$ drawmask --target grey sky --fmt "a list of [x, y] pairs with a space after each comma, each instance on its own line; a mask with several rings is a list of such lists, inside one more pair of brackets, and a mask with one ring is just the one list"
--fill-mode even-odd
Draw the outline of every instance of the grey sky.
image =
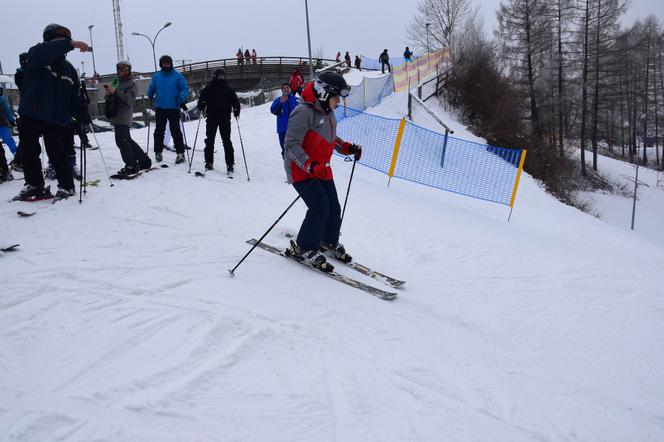
[[[170, 21], [174, 24], [162, 32], [157, 41], [157, 57], [166, 52], [176, 59], [192, 59], [196, 61], [233, 57], [239, 47], [256, 49], [259, 55], [303, 56], [307, 54], [304, 0], [245, 0], [239, 1], [217, 0], [122, 0], [122, 11], [125, 51], [137, 71], [152, 70], [152, 50], [146, 38], [131, 35], [132, 31], [153, 35], [165, 23]], [[400, 55], [408, 41], [405, 28], [415, 9], [418, 0], [339, 0], [331, 1], [309, 0], [309, 9], [312, 31], [312, 51], [323, 49], [324, 57], [333, 58], [337, 51], [363, 54], [375, 58], [385, 47], [395, 56]], [[64, 0], [56, 1], [19, 0], [8, 2], [2, 8], [0, 59], [4, 72], [13, 74], [18, 64], [18, 54], [41, 40], [41, 33], [46, 23], [55, 22], [68, 26], [72, 31], [74, 38], [89, 42], [88, 25], [94, 24], [93, 37], [97, 70], [103, 73], [113, 72], [116, 55], [111, 0]], [[634, 0], [623, 22], [631, 24], [636, 18], [644, 18], [651, 12], [664, 21], [664, 2], [653, 2], [649, 0]], [[500, 0], [486, 0], [479, 3], [487, 32], [491, 32], [496, 23], [495, 14]], [[68, 58], [79, 70], [83, 60], [88, 74], [92, 73], [92, 59], [90, 55], [71, 52]]]

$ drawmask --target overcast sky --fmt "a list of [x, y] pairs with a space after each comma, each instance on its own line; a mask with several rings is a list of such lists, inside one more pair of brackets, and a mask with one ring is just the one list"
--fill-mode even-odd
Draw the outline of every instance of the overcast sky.
[[[307, 45], [304, 0], [121, 0], [125, 54], [131, 61], [136, 71], [152, 70], [152, 49], [147, 39], [130, 35], [136, 31], [152, 36], [168, 21], [174, 24], [159, 35], [156, 45], [157, 58], [166, 52], [176, 59], [192, 59], [196, 61], [233, 57], [239, 46], [257, 50], [259, 56], [307, 56]], [[93, 40], [97, 70], [101, 73], [113, 73], [116, 57], [115, 41], [111, 0], [10, 0], [3, 2], [0, 32], [0, 62], [5, 73], [13, 73], [18, 65], [18, 54], [41, 40], [42, 30], [47, 23], [54, 22], [70, 27], [74, 38], [90, 42], [88, 26], [93, 24]], [[337, 51], [350, 51], [351, 55], [358, 53], [374, 58], [386, 47], [394, 57], [400, 55], [408, 42], [405, 27], [412, 17], [418, 0], [309, 0], [312, 46], [314, 53], [321, 48], [325, 57], [333, 58]], [[664, 1], [632, 0], [632, 5], [622, 22], [629, 24], [652, 13], [664, 21]], [[480, 3], [486, 30], [489, 34], [496, 24], [495, 12], [501, 0], [485, 0]], [[88, 74], [92, 73], [92, 55], [71, 52], [68, 58], [79, 70], [83, 61]]]

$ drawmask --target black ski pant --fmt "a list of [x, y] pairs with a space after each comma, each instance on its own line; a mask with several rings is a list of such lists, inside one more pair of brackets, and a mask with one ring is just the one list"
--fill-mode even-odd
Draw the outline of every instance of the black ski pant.
[[151, 166], [151, 161], [147, 155], [143, 150], [130, 136], [130, 129], [128, 125], [114, 125], [115, 141], [120, 151], [122, 159], [127, 166], [135, 166], [144, 169]]
[[204, 153], [206, 162], [214, 162], [214, 147], [217, 128], [221, 137], [225, 155], [225, 161], [227, 168], [234, 166], [234, 149], [231, 140], [231, 122], [230, 117], [226, 118], [222, 117], [214, 117], [208, 116], [206, 122], [206, 135]]
[[41, 149], [39, 138], [43, 135], [45, 147], [49, 160], [54, 168], [59, 187], [70, 190], [75, 188], [72, 173], [72, 169], [65, 150], [63, 140], [66, 127], [50, 124], [30, 117], [22, 116], [20, 140], [23, 149], [21, 153], [26, 184], [38, 187], [44, 187], [44, 179], [42, 171], [42, 164], [40, 159]]
[[389, 63], [390, 62], [381, 62], [381, 70], [384, 75], [385, 70], [385, 66], [387, 66], [388, 72], [391, 73], [391, 67]]
[[69, 160], [76, 160], [75, 143], [75, 138], [74, 140], [75, 132], [75, 128], [73, 123], [64, 128], [63, 139], [63, 143], [65, 152]]
[[4, 149], [4, 147], [1, 142], [0, 145], [0, 177], [2, 177], [7, 174], [9, 170]]
[[335, 185], [333, 180], [310, 179], [292, 184], [306, 204], [308, 209], [298, 234], [297, 239], [298, 248], [303, 251], [316, 250], [320, 248], [321, 242], [334, 245], [338, 244], [341, 221], [341, 210]]
[[185, 151], [182, 132], [180, 128], [180, 113], [179, 109], [172, 109], [156, 108], [156, 118], [154, 136], [154, 153], [160, 153], [163, 151], [164, 143], [164, 139], [166, 124], [168, 122], [171, 134], [174, 141], [175, 149], [177, 153], [184, 154]]

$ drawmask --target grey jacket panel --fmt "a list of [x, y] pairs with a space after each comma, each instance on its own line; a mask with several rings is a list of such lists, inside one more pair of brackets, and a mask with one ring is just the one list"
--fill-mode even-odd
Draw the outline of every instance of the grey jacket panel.
[[133, 107], [136, 97], [136, 86], [132, 78], [121, 81], [121, 83], [117, 86], [115, 94], [118, 101], [118, 111], [116, 115], [110, 119], [110, 122], [115, 125], [125, 125], [130, 126], [132, 121], [133, 111]]
[[313, 125], [314, 119], [316, 112], [314, 107], [311, 103], [303, 102], [295, 108], [291, 114], [288, 121], [288, 127], [284, 142], [284, 165], [286, 172], [288, 183], [292, 183], [291, 162], [294, 162], [300, 169], [304, 170], [305, 163], [310, 159], [303, 147], [303, 142], [306, 135]]
[[[291, 164], [294, 163], [299, 168], [304, 170], [305, 164], [308, 160], [323, 162], [321, 158], [310, 158], [303, 145], [306, 135], [311, 131], [317, 134], [321, 139], [330, 144], [334, 141], [334, 148], [339, 152], [343, 151], [341, 144], [345, 142], [336, 135], [336, 130], [337, 122], [334, 112], [326, 113], [317, 102], [313, 103], [305, 101], [301, 101], [299, 105], [294, 109], [288, 121], [288, 128], [284, 143], [284, 165], [288, 182], [293, 183]], [[320, 146], [307, 146], [307, 149], [316, 148]]]

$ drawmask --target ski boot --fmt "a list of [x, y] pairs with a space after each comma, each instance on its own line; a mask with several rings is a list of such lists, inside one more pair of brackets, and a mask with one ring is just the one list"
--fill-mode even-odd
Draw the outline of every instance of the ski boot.
[[29, 184], [24, 186], [24, 187], [16, 196], [11, 199], [14, 201], [35, 201], [53, 198], [53, 196], [50, 191], [50, 186], [42, 187], [34, 186]]
[[231, 178], [233, 177], [233, 174], [234, 170], [233, 165], [229, 165], [231, 166], [227, 166], [227, 176]]
[[58, 189], [54, 197], [54, 200], [57, 201], [62, 200], [75, 195], [75, 189], [66, 189], [58, 187]]
[[330, 244], [322, 242], [321, 245], [321, 249], [332, 254], [334, 258], [344, 263], [348, 263], [352, 261], [352, 256], [346, 253], [344, 246], [339, 242], [335, 245]]
[[178, 153], [176, 156], [175, 164], [181, 164], [185, 162], [185, 157], [183, 153]]
[[7, 171], [0, 173], [0, 184], [4, 182], [10, 181], [14, 180], [14, 177], [11, 172]]
[[9, 167], [14, 171], [22, 172], [23, 171], [22, 166], [16, 159], [14, 159], [9, 163]]
[[214, 170], [213, 163], [214, 162], [208, 161], [210, 162], [205, 162], [205, 170], [207, 171]]
[[158, 163], [162, 162], [163, 159], [162, 152], [155, 152], [155, 161]]
[[150, 159], [148, 158], [146, 162], [142, 164], [139, 164], [139, 169], [142, 170], [147, 170], [151, 169], [152, 165], [152, 163]]
[[301, 251], [294, 241], [290, 240], [290, 246], [285, 253], [289, 256], [308, 265], [308, 266], [316, 268], [328, 273], [334, 271], [334, 266], [327, 262], [325, 255], [318, 250]]
[[138, 166], [132, 165], [126, 165], [126, 166], [122, 168], [118, 171], [116, 175], [120, 178], [128, 178], [133, 176], [139, 173], [140, 170]]

